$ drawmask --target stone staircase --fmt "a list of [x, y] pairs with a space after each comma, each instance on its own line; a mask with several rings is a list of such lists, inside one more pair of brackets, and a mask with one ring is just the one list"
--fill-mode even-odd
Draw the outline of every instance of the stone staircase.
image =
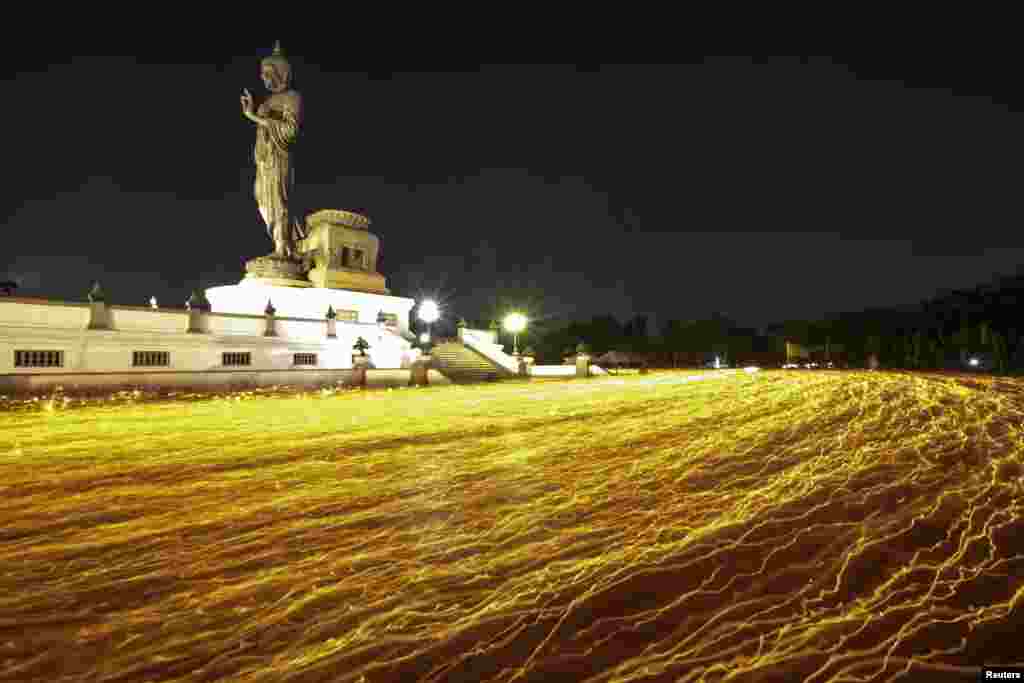
[[435, 368], [455, 383], [463, 383], [492, 381], [513, 375], [505, 369], [497, 366], [481, 354], [458, 342], [449, 341], [440, 343], [433, 347], [432, 352], [433, 363]]

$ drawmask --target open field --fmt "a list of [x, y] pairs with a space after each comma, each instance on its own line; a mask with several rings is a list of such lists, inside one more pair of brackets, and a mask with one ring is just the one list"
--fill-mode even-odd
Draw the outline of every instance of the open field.
[[8, 402], [0, 416], [0, 681], [611, 681], [740, 680], [746, 681], [973, 680], [981, 663], [1024, 663], [1024, 380], [860, 372], [679, 372], [583, 380], [275, 395], [254, 393], [175, 401]]

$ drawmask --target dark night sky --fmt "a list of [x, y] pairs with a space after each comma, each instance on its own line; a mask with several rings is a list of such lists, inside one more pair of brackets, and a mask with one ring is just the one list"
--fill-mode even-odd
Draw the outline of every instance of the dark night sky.
[[[835, 311], [918, 301], [942, 288], [974, 285], [1024, 264], [1019, 195], [1024, 142], [1022, 115], [971, 80], [971, 69], [908, 88], [902, 66], [868, 72], [832, 59], [712, 59], [686, 66], [488, 66], [456, 72], [375, 74], [355, 71], [339, 54], [328, 58], [287, 46], [307, 110], [296, 176], [301, 200], [310, 208], [365, 209], [382, 241], [381, 269], [396, 296], [437, 295], [451, 316], [483, 316], [494, 299], [526, 305], [534, 316], [584, 317], [609, 312], [623, 319], [634, 313], [691, 319], [719, 310], [750, 326]], [[253, 125], [242, 118], [237, 95], [244, 86], [262, 98], [257, 62], [271, 47], [254, 43], [234, 57], [194, 58], [191, 64], [167, 64], [168, 57], [75, 57], [51, 66], [25, 64], [5, 80], [6, 188], [0, 199], [0, 273], [19, 277], [23, 294], [82, 301], [93, 279], [100, 279], [113, 303], [142, 305], [154, 294], [165, 305], [180, 306], [192, 288], [238, 282], [245, 260], [272, 250], [251, 196]]]

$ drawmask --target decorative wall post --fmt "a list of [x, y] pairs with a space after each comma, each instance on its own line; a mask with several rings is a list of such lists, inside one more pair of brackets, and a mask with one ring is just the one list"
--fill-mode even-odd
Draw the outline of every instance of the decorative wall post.
[[582, 343], [577, 344], [576, 353], [576, 377], [590, 377], [590, 372], [589, 366], [590, 364], [590, 358], [586, 344]]
[[275, 325], [275, 316], [276, 310], [272, 305], [271, 301], [268, 298], [268, 303], [265, 309], [265, 329], [264, 336], [277, 336]]
[[90, 303], [90, 318], [87, 329], [110, 329], [109, 313], [105, 301], [105, 296], [97, 280], [88, 294], [88, 299]]
[[431, 365], [432, 356], [427, 355], [425, 356], [421, 355], [412, 362], [410, 375], [409, 386], [427, 386], [429, 383], [429, 369]]
[[337, 338], [336, 329], [336, 313], [330, 304], [326, 314], [326, 334], [327, 338], [333, 339]]
[[530, 367], [535, 363], [535, 350], [531, 347], [527, 347], [523, 353], [519, 360], [519, 373], [523, 376], [530, 376]]
[[356, 352], [352, 356], [353, 374], [353, 383], [357, 386], [366, 387], [366, 371], [369, 364], [369, 357], [364, 353], [369, 346], [365, 339], [359, 337], [353, 347]]
[[186, 303], [186, 308], [189, 312], [189, 317], [187, 333], [206, 333], [207, 325], [206, 317], [210, 310], [210, 304], [199, 290], [195, 290]]

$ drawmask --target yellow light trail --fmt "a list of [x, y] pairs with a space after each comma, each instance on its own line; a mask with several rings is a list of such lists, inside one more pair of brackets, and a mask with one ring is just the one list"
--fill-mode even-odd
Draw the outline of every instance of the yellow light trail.
[[207, 397], [182, 393], [169, 400], [129, 391], [109, 399], [51, 396], [0, 404], [0, 681], [590, 681], [597, 683], [742, 680], [885, 681], [976, 673], [981, 664], [1022, 664], [1018, 634], [1024, 622], [1024, 381], [1009, 379], [874, 372], [717, 371], [394, 390], [248, 391]]

